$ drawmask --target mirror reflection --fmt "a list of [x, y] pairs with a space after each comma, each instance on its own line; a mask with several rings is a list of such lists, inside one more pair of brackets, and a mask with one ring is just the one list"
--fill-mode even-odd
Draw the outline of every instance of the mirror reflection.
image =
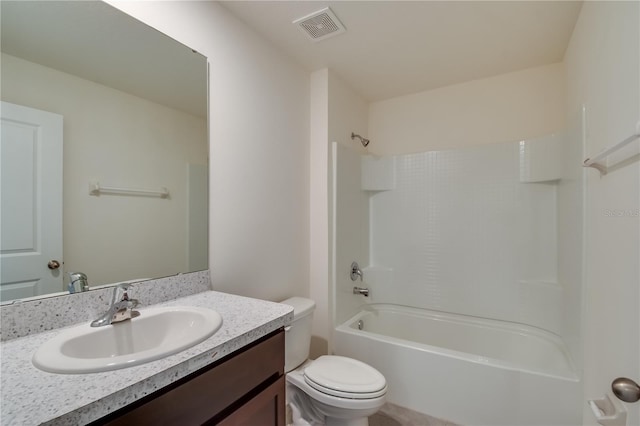
[[[4, 301], [70, 290], [70, 273], [84, 273], [90, 287], [125, 281], [155, 278], [208, 268], [208, 153], [207, 130], [207, 58], [103, 2], [51, 1], [1, 1], [1, 70], [2, 130], [0, 154], [1, 228], [0, 300]], [[77, 282], [71, 290], [81, 291], [82, 283]]]

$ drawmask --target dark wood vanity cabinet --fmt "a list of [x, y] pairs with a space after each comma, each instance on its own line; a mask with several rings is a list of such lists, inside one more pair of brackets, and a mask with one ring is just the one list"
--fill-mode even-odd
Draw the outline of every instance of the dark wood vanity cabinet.
[[195, 425], [218, 425], [231, 426], [235, 425], [258, 426], [285, 426], [284, 333], [281, 329], [176, 382], [144, 398], [93, 423], [95, 425], [178, 425], [182, 426]]

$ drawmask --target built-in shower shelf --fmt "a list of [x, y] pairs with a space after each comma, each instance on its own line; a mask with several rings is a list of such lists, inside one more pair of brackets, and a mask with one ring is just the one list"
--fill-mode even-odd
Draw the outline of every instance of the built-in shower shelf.
[[557, 182], [560, 178], [562, 173], [562, 153], [561, 149], [563, 141], [566, 137], [564, 133], [558, 133], [541, 137], [519, 141], [519, 158], [520, 180], [521, 183]]
[[627, 161], [632, 159], [640, 154], [640, 120], [636, 125], [636, 132], [623, 140], [613, 145], [606, 148], [596, 155], [585, 159], [583, 163], [583, 167], [591, 167], [597, 169], [603, 175], [607, 174], [611, 167], [617, 165], [624, 165]]

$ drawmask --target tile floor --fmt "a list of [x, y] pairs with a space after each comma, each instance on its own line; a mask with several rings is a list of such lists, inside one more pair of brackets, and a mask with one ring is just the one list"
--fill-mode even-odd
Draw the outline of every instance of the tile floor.
[[454, 423], [439, 419], [392, 404], [386, 403], [379, 412], [370, 417], [369, 418], [369, 426], [457, 426]]
[[[386, 403], [379, 412], [369, 418], [369, 426], [460, 426], [453, 423], [426, 415], [394, 404]], [[286, 422], [287, 426], [293, 426], [291, 415], [291, 411], [289, 405], [287, 404]]]

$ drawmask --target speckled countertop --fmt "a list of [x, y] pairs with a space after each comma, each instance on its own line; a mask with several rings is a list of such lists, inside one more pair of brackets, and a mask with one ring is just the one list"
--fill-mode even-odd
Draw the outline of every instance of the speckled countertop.
[[[31, 358], [40, 345], [65, 329], [59, 329], [10, 340], [0, 344], [1, 368], [1, 380], [0, 425], [34, 425], [38, 424], [69, 425], [86, 424], [135, 401], [207, 365], [277, 329], [290, 323], [293, 317], [293, 309], [286, 305], [211, 291], [207, 291], [152, 306], [191, 306], [211, 308], [219, 312], [223, 319], [223, 325], [212, 337], [197, 345], [169, 357], [137, 366], [102, 373], [82, 374], [55, 374], [42, 371], [33, 366]], [[144, 315], [144, 307], [139, 311]]]

